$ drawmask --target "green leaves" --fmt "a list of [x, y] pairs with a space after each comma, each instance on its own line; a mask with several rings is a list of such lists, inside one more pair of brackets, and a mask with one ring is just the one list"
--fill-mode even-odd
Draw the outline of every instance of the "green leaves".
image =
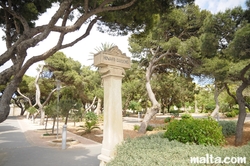
[[235, 34], [235, 36], [233, 40], [230, 44], [228, 50], [228, 52], [235, 60], [236, 61], [247, 59], [249, 59], [250, 49], [250, 24], [247, 24], [247, 25], [238, 30]]
[[201, 119], [185, 118], [181, 120], [176, 120], [172, 122], [168, 125], [167, 130], [164, 135], [164, 137], [168, 138], [171, 142], [171, 140], [176, 140], [183, 143], [191, 143], [207, 145], [213, 145], [218, 146], [224, 144], [224, 138], [222, 133], [222, 129], [216, 121], [211, 119]]

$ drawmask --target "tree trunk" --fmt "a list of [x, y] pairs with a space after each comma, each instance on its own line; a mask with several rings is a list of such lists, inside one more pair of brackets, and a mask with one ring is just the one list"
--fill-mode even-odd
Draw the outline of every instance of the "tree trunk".
[[67, 125], [69, 114], [69, 112], [68, 112], [65, 118], [65, 125]]
[[14, 77], [10, 83], [8, 85], [4, 91], [0, 100], [0, 123], [1, 123], [6, 120], [9, 114], [10, 110], [10, 106], [9, 106], [12, 96], [17, 89], [18, 86], [22, 80], [22, 77]]
[[157, 107], [152, 107], [148, 109], [147, 110], [147, 111], [142, 122], [141, 123], [140, 127], [138, 131], [140, 133], [145, 133], [149, 122], [154, 115], [159, 111], [159, 107], [155, 106]]
[[147, 67], [146, 74], [146, 88], [148, 95], [149, 98], [153, 106], [149, 109], [147, 109], [147, 111], [142, 122], [138, 131], [140, 133], [146, 133], [146, 128], [147, 130], [148, 123], [152, 117], [158, 113], [161, 107], [157, 100], [156, 99], [155, 95], [153, 91], [150, 83], [151, 77], [153, 73], [155, 63], [163, 57], [156, 58], [158, 57], [154, 56], [152, 60], [149, 62], [149, 66]]
[[[91, 110], [93, 105], [94, 105], [96, 99], [96, 95], [93, 100], [91, 105], [87, 106], [87, 109], [84, 111], [89, 112], [89, 110]], [[87, 104], [86, 103], [86, 105], [87, 105]], [[86, 109], [86, 106], [85, 107]]]
[[95, 113], [98, 115], [102, 114], [101, 113], [101, 102], [102, 102], [101, 98], [98, 98], [97, 105], [97, 106], [94, 112]]
[[45, 123], [45, 131], [47, 129], [48, 119], [49, 117], [47, 115]]
[[55, 123], [56, 121], [56, 117], [54, 115], [53, 119], [52, 130], [52, 134], [54, 134]]
[[[29, 105], [31, 108], [32, 104], [32, 103], [29, 97], [28, 97], [21, 93], [20, 89], [18, 87], [17, 90], [20, 95], [27, 100], [28, 100]], [[31, 113], [27, 112], [26, 118], [29, 119], [30, 114]], [[34, 106], [38, 103], [36, 103], [33, 105]], [[25, 111], [24, 110], [24, 112], [25, 112]]]
[[21, 110], [20, 115], [23, 116], [26, 110], [22, 107], [21, 106]]
[[45, 112], [42, 107], [40, 110], [39, 108], [41, 117], [40, 121], [40, 125], [44, 125], [45, 113]]
[[44, 66], [43, 64], [40, 68], [40, 69], [35, 80], [36, 94], [36, 102], [39, 108], [40, 113], [41, 117], [40, 121], [40, 125], [44, 125], [45, 113], [44, 109], [44, 105], [46, 105], [50, 99], [52, 95], [57, 89], [58, 88], [53, 89], [48, 96], [43, 104], [41, 104], [40, 97], [41, 97], [41, 93], [40, 88], [38, 83], [40, 76], [43, 71], [44, 67]]
[[246, 115], [245, 101], [243, 96], [242, 93], [244, 89], [248, 86], [248, 84], [244, 82], [242, 82], [242, 83], [238, 88], [236, 91], [236, 96], [239, 107], [239, 114], [237, 123], [236, 130], [235, 145], [238, 146], [242, 144], [243, 132], [244, 123]]
[[214, 98], [216, 105], [216, 106], [214, 110], [213, 111], [210, 116], [216, 118], [216, 116], [219, 121], [219, 111], [220, 107], [219, 100], [218, 98], [221, 91], [221, 89], [220, 91], [216, 83], [215, 84]]

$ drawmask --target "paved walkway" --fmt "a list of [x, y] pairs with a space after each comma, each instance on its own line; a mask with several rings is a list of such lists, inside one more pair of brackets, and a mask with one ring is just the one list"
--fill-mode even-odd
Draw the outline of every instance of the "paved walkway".
[[101, 151], [101, 144], [85, 138], [81, 137], [67, 131], [67, 136], [80, 141], [80, 143], [76, 145], [70, 146], [65, 150], [61, 150], [61, 146], [51, 146], [46, 139], [41, 138], [41, 133], [35, 131], [41, 126], [34, 124], [29, 124], [32, 122], [29, 120], [13, 117], [9, 117], [6, 121], [0, 124], [0, 166], [99, 166], [99, 161], [97, 158]]

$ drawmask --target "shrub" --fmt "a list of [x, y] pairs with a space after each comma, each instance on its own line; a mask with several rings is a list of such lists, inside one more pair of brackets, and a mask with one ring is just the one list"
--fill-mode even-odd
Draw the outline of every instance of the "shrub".
[[221, 145], [225, 143], [224, 137], [222, 133], [222, 128], [218, 123], [218, 122], [210, 118], [206, 119], [194, 119], [190, 118], [192, 119], [188, 119], [176, 120], [174, 121], [169, 124], [167, 130], [164, 135], [164, 137], [168, 138], [170, 141], [175, 140], [176, 140], [183, 143], [191, 143], [207, 145], [214, 145], [216, 146]]
[[172, 115], [175, 117], [179, 117], [179, 115], [180, 111], [178, 110], [171, 110], [170, 113]]
[[171, 121], [171, 117], [166, 117], [164, 120], [165, 123], [167, 123]]
[[98, 116], [93, 112], [87, 112], [85, 115], [85, 124], [84, 128], [85, 126], [85, 132], [87, 133], [89, 133], [94, 129], [96, 128], [101, 129], [97, 126], [95, 126], [97, 122], [98, 118]]
[[[107, 166], [142, 166], [140, 165], [147, 166], [191, 166], [195, 164], [190, 163], [190, 157], [205, 157], [207, 153], [217, 157], [221, 157], [222, 159], [228, 156], [242, 156], [246, 157], [248, 163], [250, 158], [249, 147], [250, 149], [250, 144], [243, 146], [235, 148], [236, 147], [225, 147], [227, 148], [221, 147], [211, 146], [195, 145], [185, 144], [175, 141], [171, 141], [171, 142], [167, 139], [163, 138], [162, 133], [158, 134], [155, 134], [132, 139], [128, 139], [120, 145], [117, 146], [115, 158], [108, 163], [107, 162]], [[225, 164], [211, 164], [212, 165], [220, 166], [225, 165]], [[226, 164], [227, 165], [236, 165], [234, 164]], [[206, 165], [204, 164], [197, 164], [200, 165]]]
[[222, 132], [225, 137], [232, 135], [235, 135], [236, 133], [236, 121], [218, 121], [219, 125], [222, 126]]
[[138, 125], [134, 125], [134, 130], [139, 130], [140, 126]]
[[229, 112], [228, 111], [225, 115], [227, 116], [225, 117], [235, 117], [236, 115], [237, 114], [233, 111]]
[[194, 118], [189, 114], [184, 114], [180, 117], [183, 119], [189, 119]]
[[234, 109], [231, 111], [235, 112], [236, 115], [239, 115], [239, 109]]
[[85, 120], [88, 121], [97, 121], [98, 120], [98, 116], [93, 112], [87, 112], [85, 115]]
[[209, 104], [205, 106], [206, 111], [210, 112], [211, 111], [215, 109], [215, 105], [213, 104]]
[[[150, 125], [148, 125], [146, 129], [146, 131], [153, 131], [154, 129], [154, 127]], [[139, 130], [140, 126], [138, 125], [134, 125], [134, 130]]]
[[33, 115], [34, 114], [38, 111], [37, 110], [35, 107], [29, 107], [27, 110], [29, 113]]
[[191, 113], [195, 113], [195, 111], [196, 110], [192, 109], [187, 112]]
[[150, 125], [148, 125], [146, 129], [146, 131], [153, 131], [154, 129], [154, 127]]

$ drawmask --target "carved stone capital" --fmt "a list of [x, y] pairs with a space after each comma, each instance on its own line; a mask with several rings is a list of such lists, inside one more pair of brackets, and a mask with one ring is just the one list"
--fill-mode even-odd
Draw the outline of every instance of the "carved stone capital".
[[99, 71], [102, 76], [102, 78], [107, 76], [111, 76], [124, 77], [125, 71], [122, 67], [110, 66], [103, 66], [105, 67], [101, 67], [100, 66]]

